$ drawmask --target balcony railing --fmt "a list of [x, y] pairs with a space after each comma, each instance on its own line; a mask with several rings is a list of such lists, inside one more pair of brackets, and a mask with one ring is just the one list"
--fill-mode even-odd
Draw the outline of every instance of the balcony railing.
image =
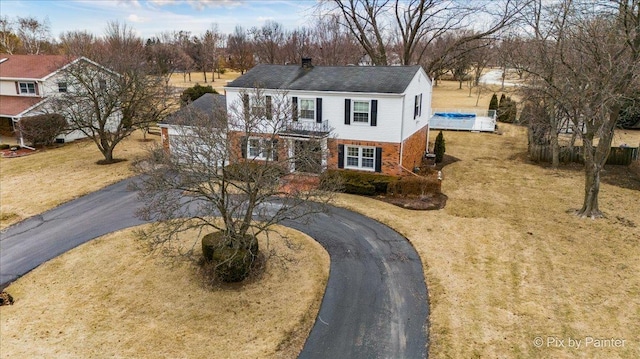
[[319, 136], [323, 137], [327, 135], [330, 131], [327, 119], [321, 122], [317, 122], [305, 121], [300, 120], [298, 121], [291, 121], [287, 123], [284, 132], [287, 134], [303, 136], [314, 137]]

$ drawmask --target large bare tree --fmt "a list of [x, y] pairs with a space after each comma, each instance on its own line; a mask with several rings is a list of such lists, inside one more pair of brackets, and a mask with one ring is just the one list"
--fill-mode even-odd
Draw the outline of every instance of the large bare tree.
[[122, 24], [109, 23], [98, 62], [80, 60], [64, 68], [60, 73], [61, 79], [66, 85], [67, 91], [54, 97], [49, 102], [50, 111], [64, 115], [69, 122], [70, 130], [80, 131], [93, 140], [104, 157], [103, 163], [112, 163], [117, 160], [113, 157], [114, 148], [134, 131], [151, 123], [159, 121], [167, 111], [169, 91], [163, 77], [154, 73], [153, 68], [146, 63], [141, 39], [134, 34], [133, 30]]
[[[393, 57], [388, 53], [391, 47], [396, 48], [398, 62], [404, 65], [421, 64], [429, 74], [445, 66], [441, 63], [460, 47], [472, 41], [493, 36], [516, 21], [526, 0], [474, 1], [422, 0], [331, 0], [322, 2], [320, 7], [322, 11], [337, 12], [342, 15], [342, 24], [355, 36], [367, 55], [371, 58], [374, 65], [389, 65]], [[437, 53], [433, 51], [433, 46], [439, 38], [448, 33], [465, 29], [474, 30], [448, 44]], [[481, 29], [473, 28], [473, 21], [488, 24]]]
[[580, 216], [594, 218], [602, 216], [599, 206], [600, 174], [606, 163], [610, 150], [622, 103], [640, 87], [640, 0], [598, 1], [600, 2], [564, 0], [558, 3], [567, 9], [562, 33], [555, 38], [548, 40], [553, 50], [553, 73], [545, 72], [546, 76], [554, 75], [553, 81], [537, 76], [543, 80], [533, 86], [534, 90], [543, 91], [547, 94], [554, 94], [550, 103], [556, 114], [560, 108], [573, 123], [574, 128], [584, 129], [578, 133], [582, 139], [585, 176], [585, 183], [583, 205], [576, 213]]
[[[284, 92], [267, 96], [257, 89], [240, 96], [245, 100], [234, 102], [227, 115], [223, 104], [208, 111], [194, 110], [187, 107], [171, 120], [177, 135], [170, 137], [172, 151], [155, 150], [153, 156], [136, 167], [144, 174], [136, 186], [144, 204], [137, 213], [142, 219], [155, 221], [151, 228], [140, 233], [153, 249], [178, 248], [177, 253], [192, 257], [202, 238], [212, 254], [211, 258], [218, 274], [226, 281], [240, 281], [248, 275], [260, 250], [256, 236], [274, 231], [274, 225], [287, 220], [300, 218], [322, 210], [322, 204], [331, 199], [329, 192], [300, 188], [284, 191], [281, 181], [291, 162], [319, 155], [320, 147], [309, 146], [309, 152], [297, 148], [295, 157], [290, 156], [285, 140], [281, 137], [291, 119], [291, 102]], [[187, 235], [188, 245], [177, 245]], [[314, 205], [309, 206], [307, 201], [313, 197]], [[199, 235], [192, 236], [195, 229]]]

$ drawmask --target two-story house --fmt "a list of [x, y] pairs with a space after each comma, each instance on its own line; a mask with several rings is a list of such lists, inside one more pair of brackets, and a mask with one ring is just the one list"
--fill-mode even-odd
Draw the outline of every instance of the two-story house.
[[[303, 59], [302, 66], [292, 65], [258, 65], [225, 87], [228, 110], [231, 111], [232, 104], [240, 102], [251, 103], [252, 89], [258, 87], [265, 97], [285, 92], [294, 110], [285, 129], [279, 133], [279, 143], [283, 143], [290, 157], [295, 158], [295, 151], [313, 140], [313, 145], [328, 149], [318, 161], [318, 166], [310, 166], [308, 161], [301, 163], [291, 162], [290, 171], [313, 172], [327, 168], [335, 168], [377, 172], [399, 176], [404, 171], [412, 171], [415, 166], [419, 166], [427, 148], [432, 89], [432, 82], [420, 66], [389, 66], [385, 67], [343, 66], [338, 67], [313, 66], [310, 59]], [[243, 155], [252, 154], [252, 158], [259, 158], [260, 137], [239, 141]]]
[[[83, 57], [72, 57], [61, 55], [16, 55], [0, 54], [0, 132], [7, 135], [16, 135], [21, 145], [25, 145], [19, 133], [17, 124], [23, 118], [40, 114], [46, 111], [46, 101], [52, 97], [72, 90], [65, 79], [64, 69], [79, 62], [87, 62], [100, 71], [109, 71], [98, 64]], [[86, 136], [81, 131], [71, 131], [59, 136], [58, 141], [72, 141]]]

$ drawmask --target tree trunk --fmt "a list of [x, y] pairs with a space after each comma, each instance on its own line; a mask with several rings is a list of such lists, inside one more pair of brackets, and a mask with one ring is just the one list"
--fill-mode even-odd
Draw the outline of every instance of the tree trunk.
[[585, 188], [583, 206], [576, 214], [582, 217], [599, 218], [603, 216], [602, 212], [599, 210], [598, 201], [600, 182], [600, 174], [601, 168], [594, 163], [587, 165], [585, 159]]
[[204, 83], [207, 83], [207, 77], [206, 70], [203, 70], [204, 79]]

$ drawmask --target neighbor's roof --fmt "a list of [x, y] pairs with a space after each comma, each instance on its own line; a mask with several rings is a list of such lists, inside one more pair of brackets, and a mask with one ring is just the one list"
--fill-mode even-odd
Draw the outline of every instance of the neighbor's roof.
[[17, 116], [21, 114], [28, 109], [45, 100], [41, 97], [21, 96], [0, 96], [0, 116], [5, 117], [13, 117]]
[[225, 122], [226, 118], [215, 118], [226, 113], [226, 96], [217, 94], [207, 93], [191, 103], [181, 108], [175, 112], [167, 116], [160, 124], [179, 125], [190, 125], [190, 120], [195, 121], [194, 111], [209, 117], [210, 121], [215, 124], [221, 120]]
[[293, 90], [376, 93], [403, 93], [421, 67], [417, 66], [315, 66], [309, 69], [305, 69], [298, 65], [274, 65], [262, 64], [254, 67], [245, 74], [226, 86], [232, 88], [256, 88]]
[[74, 57], [63, 55], [16, 55], [0, 54], [0, 78], [33, 79], [41, 79], [49, 75], [75, 60]]

